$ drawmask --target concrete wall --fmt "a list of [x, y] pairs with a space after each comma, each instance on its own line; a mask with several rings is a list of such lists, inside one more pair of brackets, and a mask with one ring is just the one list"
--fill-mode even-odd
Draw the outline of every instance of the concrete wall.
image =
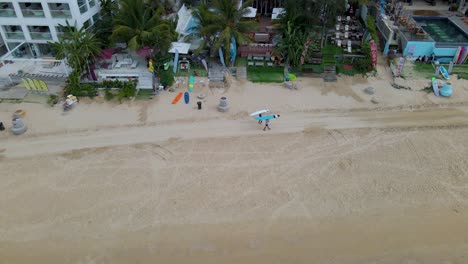
[[409, 55], [410, 50], [414, 47], [412, 54], [413, 57], [424, 56], [428, 56], [432, 55], [433, 52], [435, 47], [435, 43], [433, 42], [424, 42], [408, 41], [403, 51], [403, 56], [405, 56]]
[[434, 50], [435, 56], [439, 57], [440, 56], [450, 57], [454, 57], [456, 52], [457, 48], [435, 48]]

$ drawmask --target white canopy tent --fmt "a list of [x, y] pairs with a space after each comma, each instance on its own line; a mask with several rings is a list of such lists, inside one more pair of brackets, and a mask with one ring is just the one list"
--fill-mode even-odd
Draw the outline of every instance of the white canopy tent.
[[248, 11], [248, 13], [244, 14], [243, 17], [250, 18], [255, 18], [257, 13], [257, 9], [252, 7], [246, 7], [246, 8]]
[[273, 8], [272, 13], [272, 20], [278, 19], [278, 16], [286, 11], [285, 10], [284, 8]]
[[190, 49], [191, 44], [189, 43], [176, 42], [172, 42], [172, 45], [170, 49], [169, 48], [169, 53], [171, 53], [175, 54], [177, 48], [178, 53], [181, 54], [188, 54], [188, 53]]

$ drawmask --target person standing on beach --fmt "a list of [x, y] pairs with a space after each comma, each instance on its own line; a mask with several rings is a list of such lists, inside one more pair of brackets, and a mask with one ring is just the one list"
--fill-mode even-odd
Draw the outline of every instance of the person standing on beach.
[[272, 129], [269, 127], [269, 121], [271, 120], [267, 119], [265, 121], [265, 127], [263, 129], [264, 132], [268, 127], [268, 130]]
[[[262, 120], [260, 120], [259, 119], [258, 124], [262, 124]], [[262, 116], [262, 114], [259, 114], [258, 117], [261, 118]]]

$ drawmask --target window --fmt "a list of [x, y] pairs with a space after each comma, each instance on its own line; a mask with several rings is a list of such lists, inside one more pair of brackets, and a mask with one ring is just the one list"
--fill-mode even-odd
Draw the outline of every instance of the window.
[[50, 30], [48, 26], [28, 26], [29, 34], [30, 32], [31, 39], [36, 40], [52, 40], [52, 36], [50, 32]]
[[0, 17], [16, 17], [16, 14], [13, 6], [12, 3], [6, 2], [0, 4]]
[[89, 28], [92, 24], [91, 19], [89, 19], [83, 23], [83, 25], [85, 28]]
[[25, 39], [24, 34], [20, 25], [4, 25], [3, 28], [3, 30], [5, 34], [7, 39]]
[[88, 11], [88, 8], [85, 0], [78, 0], [78, 4], [80, 11], [81, 15], [82, 14]]
[[72, 17], [69, 5], [66, 3], [48, 3], [48, 5], [51, 15], [51, 17], [56, 18], [70, 18]]
[[100, 18], [100, 16], [98, 12], [97, 14], [96, 14], [92, 17], [93, 23], [96, 23]]
[[19, 3], [20, 7], [24, 17], [28, 18], [29, 17], [45, 17], [45, 16], [41, 3], [21, 2]]

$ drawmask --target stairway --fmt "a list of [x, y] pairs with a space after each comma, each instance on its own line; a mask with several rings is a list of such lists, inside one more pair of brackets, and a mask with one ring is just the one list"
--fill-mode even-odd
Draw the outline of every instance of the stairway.
[[325, 68], [324, 69], [323, 78], [325, 82], [335, 82], [337, 81], [336, 70], [336, 65], [327, 65], [323, 67]]
[[215, 82], [223, 82], [224, 80], [224, 73], [225, 69], [220, 65], [214, 65], [213, 63], [212, 67], [209, 68], [208, 75], [209, 80]]
[[246, 80], [247, 78], [247, 72], [246, 67], [237, 67], [237, 76], [236, 76], [238, 80]]
[[337, 81], [336, 70], [336, 64], [334, 54], [328, 53], [323, 53], [323, 60], [322, 60], [324, 67], [324, 72], [322, 75], [325, 82], [335, 82]]
[[153, 74], [149, 72], [146, 71], [141, 73], [140, 72], [138, 80], [137, 89], [152, 89], [153, 87]]

